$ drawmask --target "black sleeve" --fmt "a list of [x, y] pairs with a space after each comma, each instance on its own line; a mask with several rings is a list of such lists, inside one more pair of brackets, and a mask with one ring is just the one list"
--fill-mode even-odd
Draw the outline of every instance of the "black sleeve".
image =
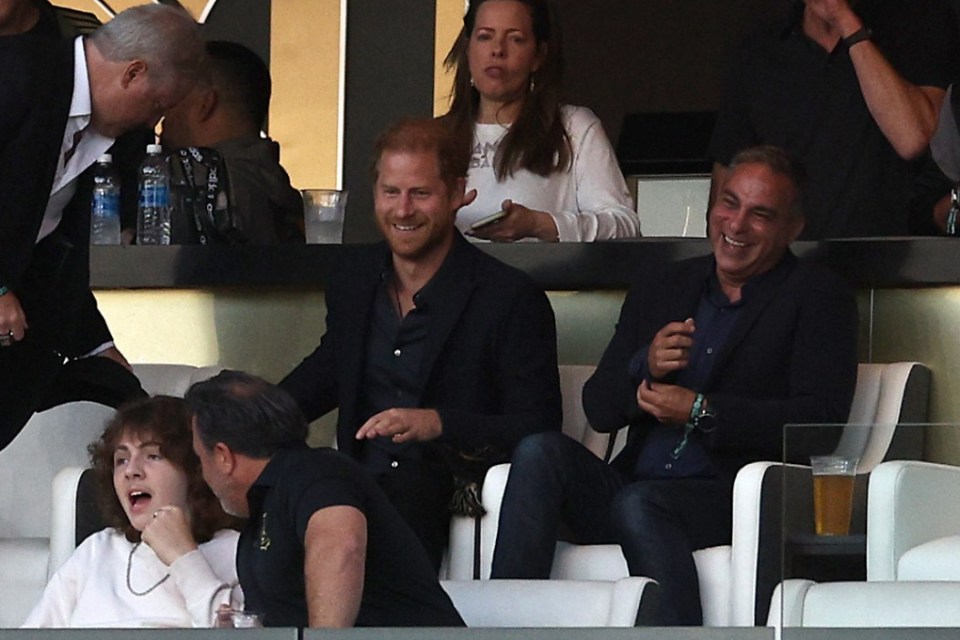
[[649, 303], [644, 298], [645, 287], [642, 280], [631, 287], [623, 304], [613, 337], [604, 352], [595, 372], [583, 386], [583, 407], [591, 427], [599, 432], [613, 432], [640, 418], [640, 410], [636, 400], [636, 387], [629, 373], [629, 364], [632, 356], [647, 344], [640, 344], [641, 318]]
[[496, 343], [496, 363], [497, 397], [501, 400], [497, 414], [464, 410], [453, 403], [441, 403], [436, 407], [443, 425], [443, 438], [468, 451], [491, 445], [502, 451], [511, 451], [521, 439], [531, 434], [549, 430], [559, 430], [562, 420], [562, 405], [560, 396], [557, 357], [555, 318], [548, 299], [542, 291], [531, 284], [517, 290], [506, 321], [502, 323]]
[[914, 180], [908, 205], [909, 229], [912, 234], [931, 236], [942, 235], [942, 231], [934, 223], [933, 210], [938, 201], [949, 194], [952, 187], [951, 182], [928, 153], [922, 161], [922, 168]]
[[328, 311], [327, 318], [327, 331], [321, 339], [320, 345], [292, 371], [280, 381], [279, 386], [289, 393], [297, 403], [308, 422], [313, 421], [336, 407], [338, 402], [337, 361], [334, 344], [336, 339], [331, 330], [331, 296], [327, 296]]
[[337, 344], [347, 329], [342, 327], [344, 315], [342, 300], [352, 298], [344, 296], [341, 283], [351, 283], [349, 269], [341, 262], [337, 262], [331, 271], [326, 284], [324, 297], [327, 310], [326, 321], [326, 329], [318, 347], [280, 381], [279, 386], [289, 393], [296, 401], [308, 422], [313, 421], [337, 407], [339, 394]]

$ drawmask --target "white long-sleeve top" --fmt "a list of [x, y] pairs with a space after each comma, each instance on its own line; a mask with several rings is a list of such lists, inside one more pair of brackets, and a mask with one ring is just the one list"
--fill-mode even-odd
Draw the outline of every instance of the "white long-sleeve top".
[[472, 223], [500, 210], [504, 199], [550, 214], [556, 223], [560, 241], [590, 241], [639, 236], [640, 230], [639, 218], [612, 148], [599, 120], [591, 110], [585, 107], [564, 105], [561, 112], [572, 146], [572, 165], [568, 170], [558, 171], [544, 177], [523, 169], [516, 171], [502, 182], [497, 181], [493, 162], [499, 144], [509, 128], [498, 124], [475, 124], [474, 142], [466, 189], [477, 189], [477, 199], [457, 213], [457, 227], [465, 232]]
[[[96, 533], [85, 540], [49, 581], [41, 598], [23, 624], [23, 628], [50, 627], [211, 627], [215, 612], [221, 604], [243, 607], [235, 566], [236, 547], [239, 535], [236, 531], [221, 530], [210, 541], [199, 545], [199, 549], [183, 555], [167, 568], [147, 544], [140, 544], [131, 557], [133, 546], [118, 530], [110, 528]], [[169, 572], [170, 578], [145, 595], [135, 595], [127, 586], [128, 564], [132, 588], [141, 593], [158, 583]]]

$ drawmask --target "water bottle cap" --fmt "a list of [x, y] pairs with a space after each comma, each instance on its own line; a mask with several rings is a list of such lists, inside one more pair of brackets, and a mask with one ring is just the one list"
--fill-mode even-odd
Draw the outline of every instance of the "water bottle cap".
[[153, 155], [162, 153], [162, 146], [159, 144], [148, 144], [146, 148], [147, 154], [153, 154]]
[[108, 164], [112, 163], [112, 155], [109, 153], [103, 153], [96, 161], [101, 164]]

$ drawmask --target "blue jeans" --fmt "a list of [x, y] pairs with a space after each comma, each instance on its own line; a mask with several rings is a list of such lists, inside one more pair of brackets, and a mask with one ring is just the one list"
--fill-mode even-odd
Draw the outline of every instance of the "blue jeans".
[[520, 443], [514, 453], [502, 507], [492, 569], [493, 578], [549, 578], [559, 528], [565, 525], [579, 545], [617, 543], [622, 547], [631, 575], [651, 577], [659, 582], [661, 591], [659, 625], [702, 625], [697, 573], [692, 554], [694, 550], [731, 542], [732, 496], [730, 485], [719, 478], [695, 478], [636, 481], [603, 462], [576, 441], [558, 432], [530, 435]]

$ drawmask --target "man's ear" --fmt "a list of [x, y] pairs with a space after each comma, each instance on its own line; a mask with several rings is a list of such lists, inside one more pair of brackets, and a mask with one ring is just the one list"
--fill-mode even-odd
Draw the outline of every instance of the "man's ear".
[[204, 122], [210, 119], [216, 111], [219, 101], [219, 92], [214, 88], [203, 90], [197, 102], [197, 117], [200, 122]]
[[794, 222], [793, 234], [790, 242], [796, 241], [799, 236], [805, 227], [806, 219], [803, 215], [798, 215], [796, 220]]
[[141, 78], [146, 72], [148, 68], [147, 63], [141, 60], [136, 59], [127, 63], [121, 78], [121, 84], [123, 88], [127, 88], [128, 85], [136, 79]]
[[220, 472], [225, 475], [229, 475], [235, 470], [237, 463], [236, 455], [224, 442], [219, 442], [214, 445], [212, 452], [212, 457]]

